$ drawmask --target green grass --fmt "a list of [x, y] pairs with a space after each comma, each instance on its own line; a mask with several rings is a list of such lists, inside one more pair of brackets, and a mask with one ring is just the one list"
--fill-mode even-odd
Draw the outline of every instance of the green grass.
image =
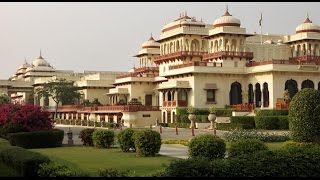
[[19, 173], [14, 169], [1, 162], [0, 163], [0, 177], [21, 177], [20, 173]]
[[36, 149], [31, 150], [49, 156], [53, 161], [57, 161], [82, 170], [88, 172], [90, 176], [98, 176], [98, 169], [111, 168], [115, 168], [121, 170], [130, 170], [133, 175], [138, 176], [147, 176], [152, 173], [156, 172], [161, 169], [166, 168], [162, 165], [168, 164], [176, 158], [168, 157], [164, 156], [148, 157], [137, 157], [135, 153], [124, 153], [118, 148], [105, 149], [101, 148], [79, 146], [75, 146], [71, 147], [60, 147], [56, 148]]

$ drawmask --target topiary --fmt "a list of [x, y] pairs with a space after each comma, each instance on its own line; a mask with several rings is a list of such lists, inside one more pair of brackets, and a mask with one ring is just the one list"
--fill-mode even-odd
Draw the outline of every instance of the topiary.
[[134, 142], [133, 135], [135, 131], [135, 130], [131, 128], [126, 128], [128, 129], [125, 129], [119, 132], [117, 136], [118, 142], [122, 151], [125, 152], [129, 152], [131, 148], [135, 153], [136, 149], [135, 151], [135, 146]]
[[114, 139], [115, 135], [114, 131], [98, 129], [93, 132], [92, 137], [94, 146], [102, 148], [107, 148], [112, 147], [110, 146], [114, 144]]
[[256, 139], [240, 139], [240, 140], [233, 142], [231, 142], [230, 148], [228, 154], [229, 157], [233, 157], [245, 154], [250, 154], [254, 153], [258, 151], [264, 150], [268, 150], [267, 146], [261, 141]]
[[290, 135], [292, 140], [300, 142], [307, 142], [318, 141], [320, 137], [320, 92], [317, 90], [309, 88], [305, 88], [298, 92], [292, 99], [289, 106], [289, 116], [288, 114], [289, 121], [289, 125]]
[[88, 128], [86, 129], [84, 129], [80, 131], [79, 137], [83, 143], [83, 145], [88, 146], [93, 146], [93, 144], [92, 135], [95, 130], [96, 129]]
[[135, 131], [134, 134], [134, 142], [136, 151], [139, 156], [155, 156], [156, 153], [159, 153], [161, 145], [161, 137], [159, 132], [148, 129], [147, 130]]
[[190, 140], [188, 152], [190, 157], [202, 157], [207, 158], [210, 160], [222, 158], [224, 158], [226, 150], [226, 145], [224, 141], [220, 138], [211, 134], [203, 134], [195, 137]]

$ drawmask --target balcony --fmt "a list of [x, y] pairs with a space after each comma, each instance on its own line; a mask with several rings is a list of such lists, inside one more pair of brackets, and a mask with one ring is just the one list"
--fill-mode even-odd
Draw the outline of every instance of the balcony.
[[289, 61], [293, 61], [300, 62], [298, 63], [302, 65], [306, 64], [309, 65], [307, 64], [314, 65], [319, 65], [320, 63], [320, 56], [308, 55], [301, 55], [303, 56], [292, 57], [294, 58], [289, 58]]
[[208, 52], [191, 51], [178, 51], [180, 52], [169, 53], [171, 54], [160, 55], [156, 57], [155, 56], [154, 62], [156, 63], [160, 63], [164, 61], [169, 60], [180, 58], [182, 58], [190, 56], [197, 56], [201, 57]]
[[186, 107], [188, 106], [188, 102], [184, 100], [179, 100], [177, 101], [163, 101], [163, 107]]
[[299, 61], [293, 59], [291, 60], [282, 60], [284, 59], [278, 60], [273, 59], [271, 60], [267, 60], [255, 62], [249, 62], [245, 65], [248, 67], [258, 66], [262, 65], [273, 64], [278, 64], [293, 65], [299, 65]]
[[116, 79], [118, 79], [130, 77], [154, 77], [158, 75], [159, 73], [159, 68], [157, 67], [140, 67], [142, 68], [138, 68], [134, 69], [134, 72], [132, 72], [125, 74], [117, 76]]
[[243, 59], [241, 58], [248, 60], [252, 60], [254, 56], [253, 57], [253, 52], [244, 52], [228, 51], [221, 51], [219, 52], [211, 53], [203, 55], [203, 60], [219, 59], [228, 58], [226, 57], [234, 58], [238, 58]]
[[254, 107], [254, 104], [252, 104], [244, 103], [244, 104], [228, 105], [225, 106], [225, 108], [231, 108], [235, 110], [236, 111], [253, 111]]
[[210, 62], [190, 62], [186, 63], [176, 65], [170, 66], [169, 65], [169, 70], [177, 69], [186, 67], [195, 66], [211, 67], [222, 67], [222, 63]]

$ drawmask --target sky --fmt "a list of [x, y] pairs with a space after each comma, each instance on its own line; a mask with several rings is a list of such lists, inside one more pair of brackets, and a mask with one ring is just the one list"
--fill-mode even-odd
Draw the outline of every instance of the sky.
[[241, 21], [241, 26], [246, 28], [247, 33], [260, 33], [259, 21], [261, 12], [263, 17], [262, 26], [263, 33], [274, 34], [295, 34], [295, 28], [305, 20], [308, 13], [311, 20], [316, 24], [320, 25], [320, 3], [316, 2], [202, 2], [67, 2], [26, 2], [0, 2], [0, 79], [7, 79], [16, 72], [17, 68], [24, 63], [25, 59], [30, 63], [42, 52], [42, 56], [57, 70], [72, 70], [76, 72], [82, 72], [86, 70], [107, 71], [119, 71], [128, 72], [137, 62], [137, 58], [133, 57], [141, 48], [141, 44], [149, 39], [152, 32], [154, 39], [159, 39], [160, 33], [163, 26], [177, 18], [181, 12], [187, 12], [188, 16], [203, 20], [206, 24], [212, 24], [214, 20], [223, 15], [227, 5], [230, 13]]

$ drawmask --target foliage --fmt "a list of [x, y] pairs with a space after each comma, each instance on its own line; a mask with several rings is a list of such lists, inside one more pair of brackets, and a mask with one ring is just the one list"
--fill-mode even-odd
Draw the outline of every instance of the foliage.
[[7, 127], [13, 124], [17, 124], [22, 125], [23, 129], [27, 130], [28, 131], [32, 131], [47, 130], [52, 129], [52, 120], [50, 117], [50, 113], [47, 111], [42, 110], [40, 106], [35, 106], [30, 104], [22, 105], [6, 104], [0, 107], [0, 125], [4, 128], [9, 128]]
[[208, 108], [208, 112], [214, 114], [216, 113], [216, 107], [213, 105]]
[[160, 141], [163, 143], [161, 144], [180, 144], [186, 146], [190, 145], [189, 144], [189, 141], [187, 140], [183, 140], [171, 139], [168, 139]]
[[305, 88], [298, 92], [292, 99], [290, 103], [289, 110], [289, 123], [290, 135], [293, 141], [304, 142], [320, 141], [320, 91], [313, 89], [309, 88]]
[[181, 159], [172, 161], [165, 170], [164, 174], [161, 175], [163, 176], [176, 177], [208, 177], [212, 175], [212, 168], [209, 160], [205, 158], [197, 157], [195, 158]]
[[261, 141], [256, 139], [240, 139], [240, 140], [233, 142], [232, 141], [228, 152], [228, 157], [233, 157], [245, 154], [251, 154], [255, 152], [264, 150], [268, 150], [267, 146]]
[[269, 110], [262, 110], [260, 109], [255, 112], [256, 116], [284, 116], [288, 115], [288, 110], [281, 110], [277, 109]]
[[82, 105], [87, 106], [101, 106], [103, 105], [99, 102], [98, 98], [93, 98], [95, 99], [91, 102], [87, 99], [83, 100]]
[[79, 137], [83, 143], [83, 145], [88, 146], [93, 146], [93, 144], [92, 135], [95, 130], [96, 129], [90, 128], [86, 128], [88, 129], [84, 129], [80, 131]]
[[108, 130], [98, 129], [93, 132], [92, 137], [94, 146], [101, 148], [110, 148], [114, 143], [114, 139], [115, 135], [114, 131]]
[[6, 94], [4, 93], [0, 93], [0, 106], [2, 106], [4, 104], [9, 104], [11, 102], [11, 98]]
[[161, 137], [159, 132], [148, 129], [144, 130], [134, 131], [134, 142], [136, 151], [139, 156], [155, 156], [157, 152], [158, 153], [159, 153], [161, 145]]
[[252, 116], [234, 116], [230, 117], [230, 122], [233, 124], [242, 124], [242, 128], [245, 129], [251, 129], [255, 128], [255, 124], [254, 117]]
[[126, 128], [128, 129], [125, 129], [119, 132], [117, 136], [118, 142], [122, 151], [125, 152], [129, 152], [131, 148], [134, 152], [135, 151], [135, 147], [134, 142], [133, 135], [135, 131], [135, 130], [131, 128]]
[[288, 89], [286, 89], [283, 93], [283, 98], [285, 101], [285, 102], [289, 103], [291, 99], [290, 94]]
[[11, 145], [19, 146], [25, 148], [45, 148], [58, 147], [62, 146], [62, 142], [64, 137], [64, 131], [59, 129], [55, 129], [51, 130], [43, 131], [25, 132], [13, 133], [8, 134], [8, 138]]
[[283, 129], [288, 130], [289, 123], [288, 120], [288, 116], [257, 116], [253, 119], [255, 119], [256, 128], [259, 129], [275, 130], [279, 129]]
[[129, 175], [129, 170], [120, 170], [113, 168], [108, 168], [106, 169], [102, 169], [104, 170], [100, 169], [98, 171], [99, 177], [128, 177]]
[[139, 102], [137, 98], [132, 98], [128, 103], [128, 105], [142, 105], [142, 103], [140, 101]]
[[226, 145], [224, 141], [220, 138], [211, 134], [201, 134], [191, 139], [190, 143], [189, 144], [189, 148], [188, 152], [190, 157], [202, 157], [207, 158], [210, 160], [222, 158], [224, 158], [226, 151]]
[[46, 163], [40, 164], [38, 172], [38, 176], [41, 177], [74, 177], [76, 176], [76, 172], [74, 171], [66, 165], [62, 164], [59, 164], [54, 162], [49, 162], [51, 163]]
[[187, 109], [187, 113], [191, 114], [195, 113], [196, 110], [193, 106], [189, 106]]
[[2, 147], [0, 150], [0, 160], [6, 164], [7, 165], [14, 168], [15, 169], [24, 177], [35, 177], [37, 176], [37, 172], [40, 164], [50, 162], [49, 158], [39, 153], [29, 151], [20, 147], [12, 146], [5, 146], [7, 147]]
[[23, 127], [24, 126], [20, 124], [16, 124], [10, 123], [5, 126], [4, 127], [0, 127], [0, 137], [7, 139], [8, 139], [8, 134], [11, 133], [24, 132], [28, 132], [28, 130]]
[[228, 141], [236, 141], [240, 139], [247, 138], [251, 138], [260, 140], [264, 142], [283, 142], [289, 140], [289, 134], [285, 133], [281, 135], [280, 134], [270, 133], [265, 133], [259, 132], [256, 130], [233, 130], [229, 132], [227, 132], [224, 134], [224, 138]]
[[78, 92], [79, 88], [75, 86], [74, 85], [74, 81], [68, 81], [65, 79], [57, 79], [43, 84], [43, 87], [36, 89], [35, 95], [36, 94], [39, 98], [42, 97], [51, 97], [56, 104], [56, 108], [55, 115], [57, 112], [58, 106], [60, 102], [64, 105], [70, 104], [74, 104], [74, 100], [80, 98], [82, 93]]

